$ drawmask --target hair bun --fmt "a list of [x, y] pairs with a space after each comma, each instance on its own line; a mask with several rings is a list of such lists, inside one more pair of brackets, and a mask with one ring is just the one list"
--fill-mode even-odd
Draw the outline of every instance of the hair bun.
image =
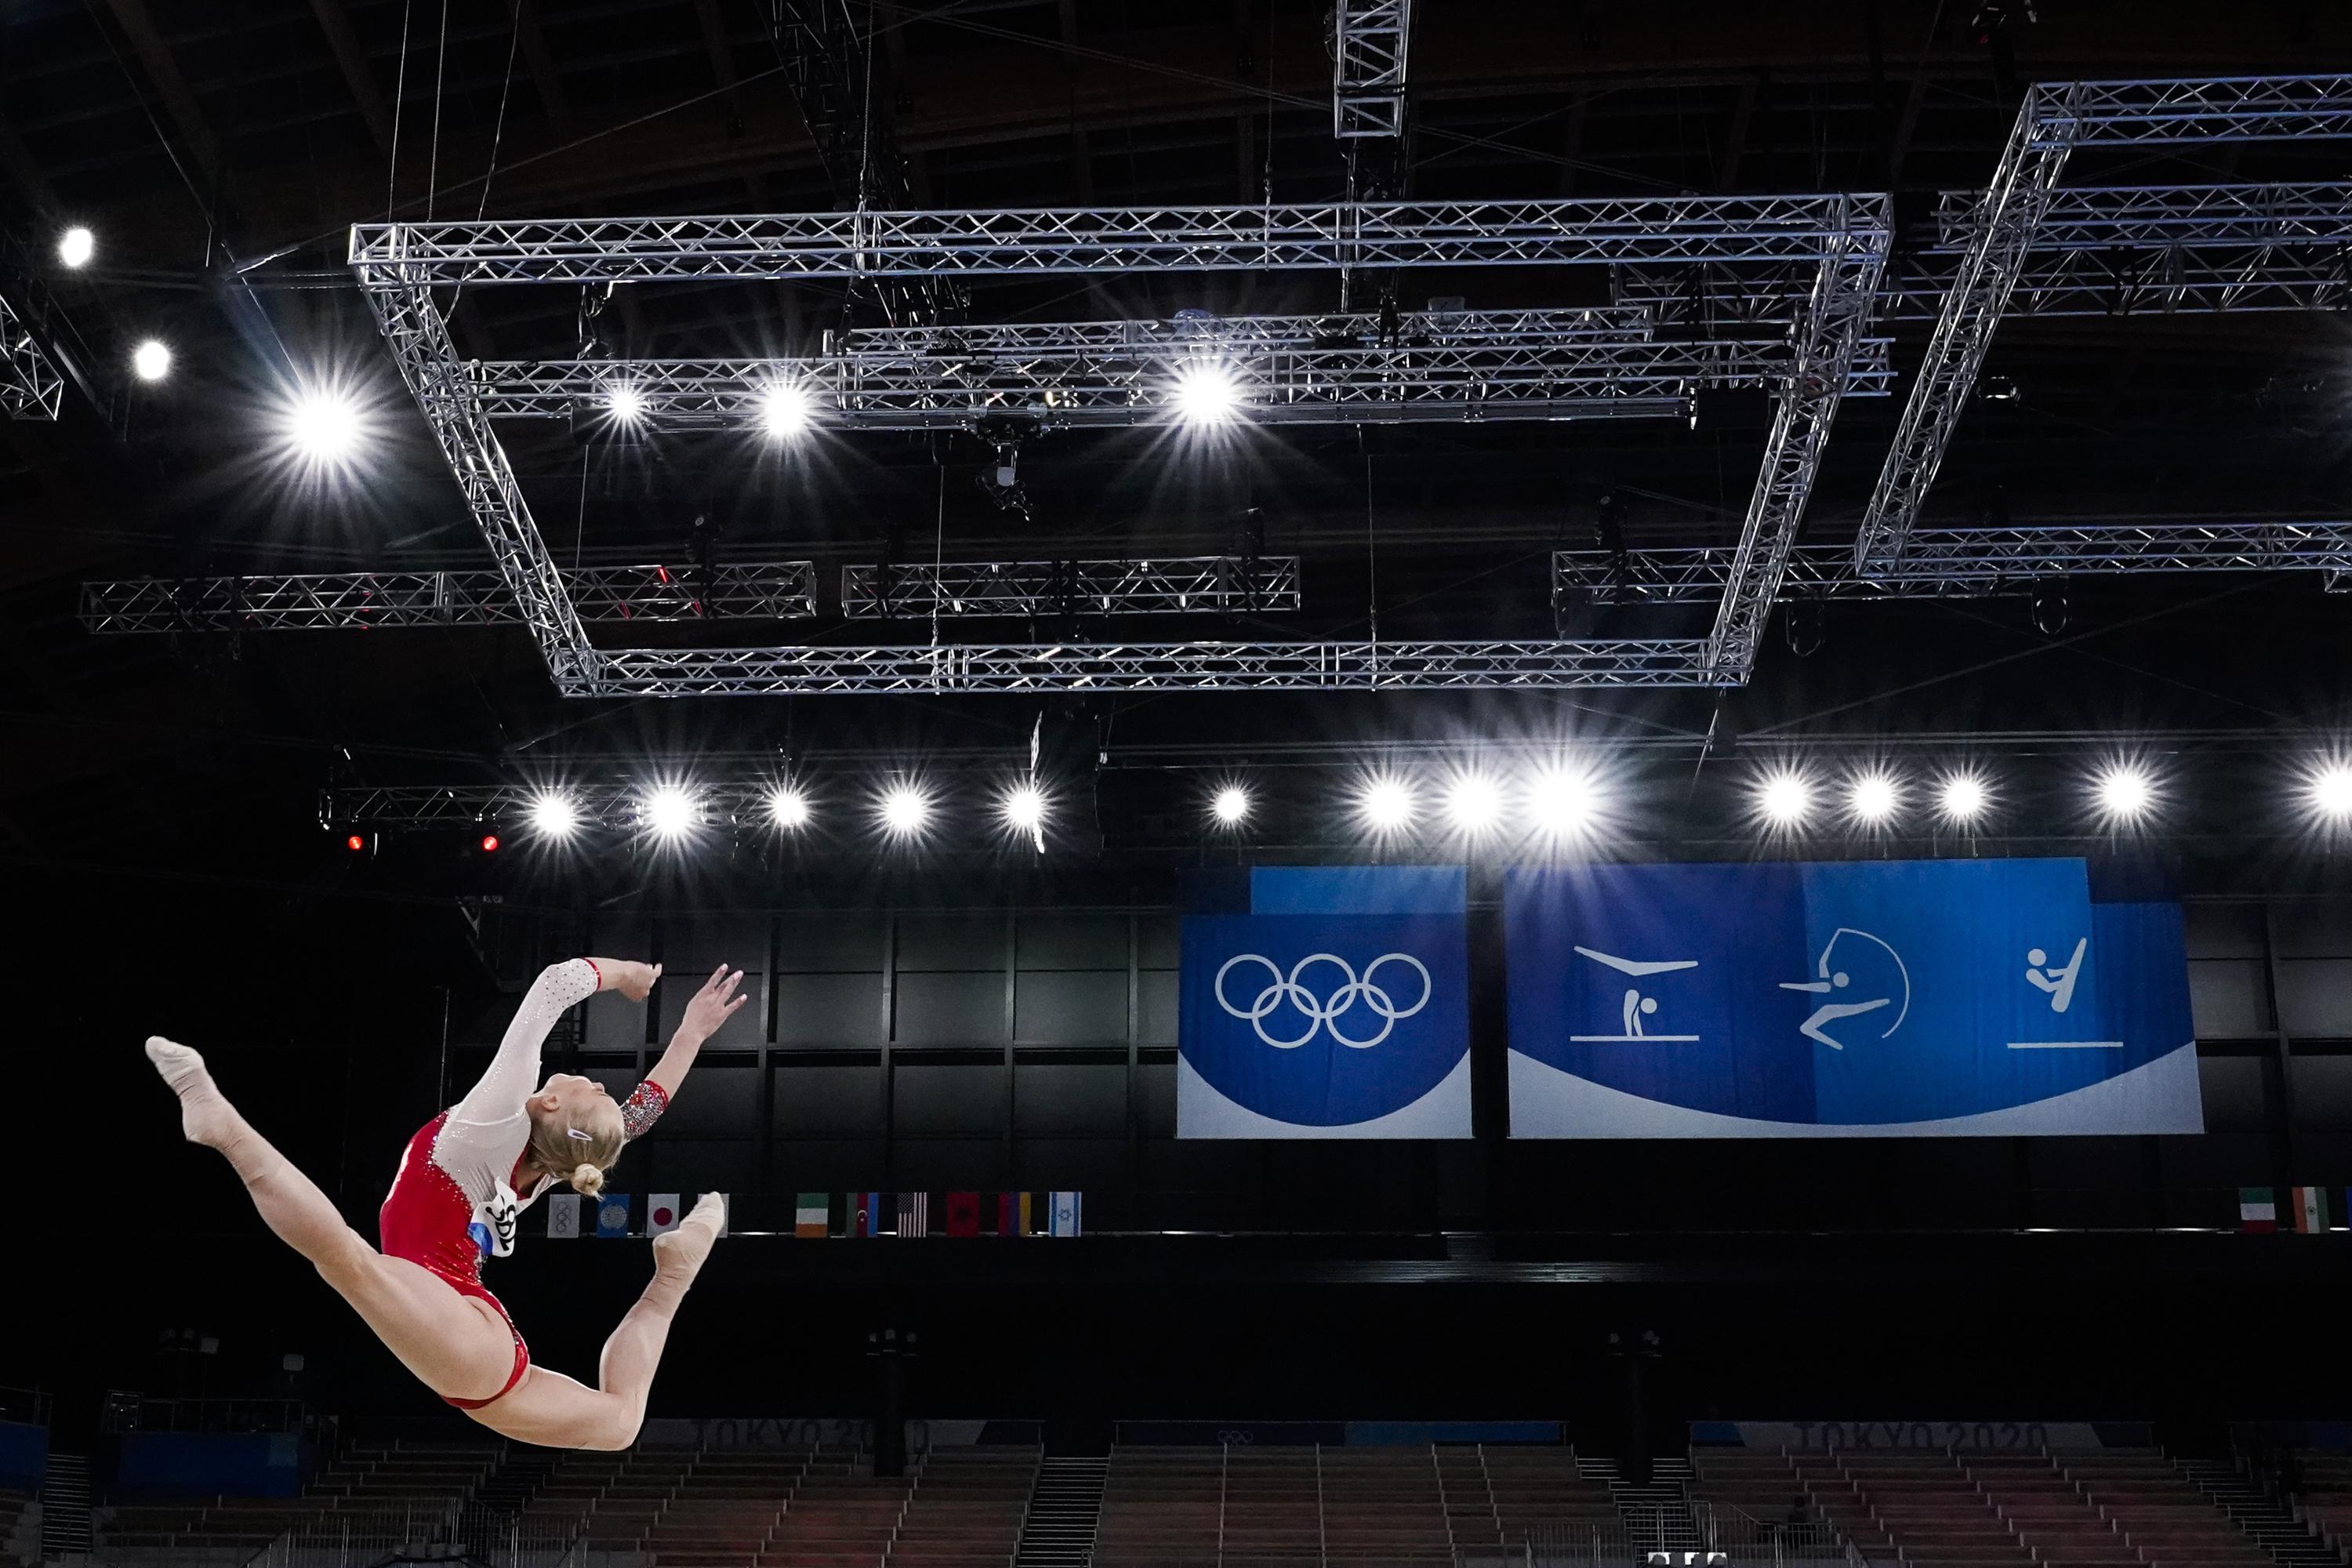
[[583, 1163], [574, 1167], [568, 1181], [575, 1192], [593, 1198], [600, 1195], [604, 1173], [601, 1168], [591, 1163]]

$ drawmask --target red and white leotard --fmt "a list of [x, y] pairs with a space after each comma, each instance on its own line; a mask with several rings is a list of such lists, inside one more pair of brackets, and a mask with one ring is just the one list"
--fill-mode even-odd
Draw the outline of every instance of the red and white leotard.
[[[378, 1219], [383, 1253], [421, 1265], [464, 1294], [488, 1301], [515, 1334], [513, 1373], [493, 1400], [509, 1391], [529, 1366], [527, 1347], [498, 1299], [480, 1282], [483, 1258], [511, 1255], [520, 1213], [551, 1185], [554, 1178], [541, 1175], [520, 1194], [513, 1186], [530, 1142], [530, 1122], [525, 1104], [541, 1082], [541, 1047], [561, 1014], [598, 991], [601, 979], [593, 963], [583, 958], [551, 966], [532, 984], [487, 1072], [461, 1101], [421, 1128], [410, 1141]], [[642, 1081], [623, 1107], [625, 1132], [632, 1139], [651, 1126], [667, 1105], [659, 1085]], [[469, 1409], [491, 1402], [451, 1399], [449, 1403]]]

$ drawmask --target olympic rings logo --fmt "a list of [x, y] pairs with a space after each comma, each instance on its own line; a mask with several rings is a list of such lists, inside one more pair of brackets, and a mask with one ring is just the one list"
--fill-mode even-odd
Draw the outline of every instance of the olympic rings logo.
[[[1214, 997], [1228, 1015], [1249, 1022], [1261, 1041], [1275, 1049], [1292, 1050], [1311, 1041], [1318, 1030], [1327, 1028], [1339, 1044], [1360, 1050], [1383, 1043], [1398, 1021], [1414, 1016], [1430, 1003], [1433, 989], [1429, 971], [1417, 958], [1398, 952], [1372, 960], [1360, 978], [1348, 962], [1326, 952], [1302, 957], [1286, 974], [1273, 961], [1258, 953], [1241, 953], [1228, 960], [1217, 972], [1213, 984]], [[1398, 1007], [1391, 993], [1373, 979], [1383, 964], [1406, 964], [1419, 974], [1424, 992], [1410, 1007]], [[1228, 972], [1244, 963], [1261, 964], [1271, 978], [1246, 1009], [1235, 1006], [1223, 991]], [[1294, 1039], [1268, 1034], [1265, 1021], [1286, 1003], [1308, 1022], [1306, 1032]], [[1320, 1001], [1300, 981], [1301, 974], [1318, 963], [1335, 966], [1346, 979]], [[1368, 1013], [1382, 1021], [1377, 1033], [1365, 1039], [1344, 1034], [1339, 1020], [1360, 1002]]]

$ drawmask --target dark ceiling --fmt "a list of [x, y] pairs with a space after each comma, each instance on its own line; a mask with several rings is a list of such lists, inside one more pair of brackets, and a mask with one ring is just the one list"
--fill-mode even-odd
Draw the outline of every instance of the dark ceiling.
[[[613, 771], [648, 755], [1017, 755], [1040, 706], [1016, 698], [562, 703], [520, 629], [93, 637], [73, 613], [84, 578], [473, 565], [488, 559], [341, 265], [348, 225], [375, 218], [825, 210], [895, 173], [912, 204], [943, 207], [1328, 200], [1345, 193], [1320, 1], [848, 4], [846, 20], [872, 33], [873, 132], [849, 152], [811, 136], [803, 35], [761, 0], [435, 5], [429, 0], [0, 0], [0, 268], [80, 370], [58, 423], [0, 423], [0, 651], [8, 660], [9, 765], [0, 772], [0, 850], [34, 860], [221, 829], [248, 846], [291, 844], [322, 784], [508, 780], [543, 767]], [[675, 560], [697, 515], [716, 521], [721, 559], [991, 559], [1223, 552], [1255, 514], [1268, 547], [1304, 557], [1301, 613], [1186, 624], [1179, 635], [1553, 636], [1547, 552], [1593, 544], [1605, 509], [1635, 542], [1729, 542], [1755, 481], [1762, 412], [1729, 399], [1697, 420], [1261, 431], [1212, 451], [1171, 451], [1142, 432], [1060, 433], [1024, 449], [1030, 519], [995, 510], [972, 482], [995, 455], [971, 437], [846, 436], [781, 460], [709, 437], [625, 443], [551, 423], [506, 426], [506, 442], [548, 542], [562, 563]], [[1934, 191], [1984, 184], [2029, 81], [2352, 68], [2352, 17], [2336, 5], [1840, 0], [1817, 5], [1423, 3], [1413, 34], [1410, 136], [1366, 181], [1421, 198], [1893, 189], [1904, 243], [1916, 243]], [[1597, 734], [1675, 748], [1662, 775], [1763, 731], [2117, 734], [2243, 757], [2346, 720], [2347, 597], [2297, 578], [2232, 575], [2079, 584], [2035, 615], [2022, 598], [1824, 607], [1770, 635], [1756, 680], [1741, 692], [1136, 698], [1055, 704], [1055, 723], [1113, 766], [1242, 765], [1307, 746]], [[1987, 366], [2005, 395], [1971, 405], [1928, 509], [1936, 521], [2343, 518], [2347, 506], [2347, 329], [2338, 316], [2250, 314], [2011, 322]], [[887, 307], [820, 282], [619, 290], [599, 331], [625, 353], [792, 353]], [[976, 322], [1337, 308], [1337, 276], [1171, 273], [983, 282], [965, 307]], [[300, 487], [267, 461], [266, 409], [289, 376], [338, 365], [376, 399], [383, 441], [361, 483]], [[2081, 156], [2070, 184], [2344, 178], [2352, 142]], [[1846, 403], [1809, 514], [1808, 537], [1849, 534], [1874, 480], [1927, 331], [1896, 325], [1897, 397]], [[454, 317], [469, 355], [561, 357], [578, 346], [579, 289], [471, 290]], [[1404, 307], [1458, 293], [1477, 308], [1602, 302], [1608, 280], [1589, 268], [1414, 274], [1394, 286]], [[161, 389], [131, 383], [129, 344], [152, 333], [173, 343], [181, 371]], [[1680, 636], [1682, 611], [1601, 605], [1599, 629]], [[49, 248], [69, 221], [100, 236], [97, 265], [62, 273]], [[870, 640], [835, 619], [793, 639]]]

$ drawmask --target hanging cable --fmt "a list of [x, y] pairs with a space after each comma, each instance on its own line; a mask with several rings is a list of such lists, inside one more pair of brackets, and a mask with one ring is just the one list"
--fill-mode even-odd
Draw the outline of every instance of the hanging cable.
[[943, 595], [944, 507], [946, 491], [946, 463], [940, 463], [935, 539], [935, 568], [931, 589], [932, 605], [931, 618], [931, 643], [934, 647], [939, 647], [940, 605]]
[[[1377, 557], [1373, 467], [1372, 457], [1366, 443], [1364, 450], [1366, 486], [1367, 556], [1368, 565], [1368, 618], [1374, 668], [1377, 672], [1379, 651]], [[1363, 440], [1362, 427], [1359, 426], [1360, 443]]]
[[[493, 177], [497, 170], [504, 122], [513, 81], [521, 23], [521, 12], [518, 7], [510, 37], [509, 50], [496, 118], [488, 169], [481, 180], [481, 190], [475, 221], [479, 224], [485, 216]], [[453, 315], [457, 302], [462, 298], [465, 280], [461, 279], [453, 292], [451, 306]]]
[[411, 15], [414, 0], [404, 0], [399, 68], [397, 72], [387, 183], [386, 223], [392, 222], [396, 209], [396, 184], [402, 108], [404, 98], [405, 71], [408, 58]]
[[439, 45], [436, 54], [436, 67], [433, 117], [428, 165], [428, 184], [425, 206], [425, 221], [431, 221], [437, 185], [438, 144], [443, 105], [448, 13], [448, 0], [443, 0], [441, 15]]

